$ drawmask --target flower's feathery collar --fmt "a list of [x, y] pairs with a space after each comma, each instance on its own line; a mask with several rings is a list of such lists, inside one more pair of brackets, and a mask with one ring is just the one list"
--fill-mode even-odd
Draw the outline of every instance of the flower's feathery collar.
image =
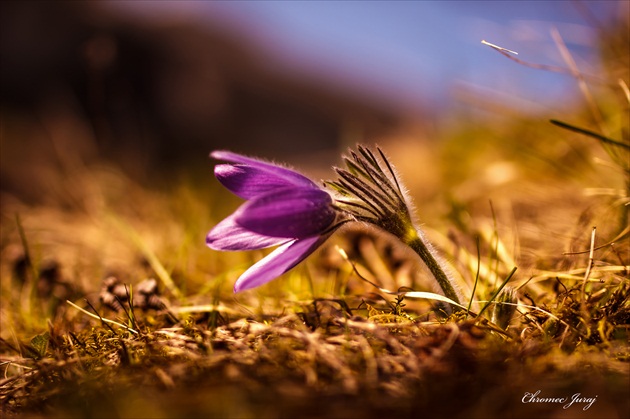
[[407, 235], [415, 232], [408, 203], [392, 166], [380, 148], [376, 147], [380, 157], [380, 162], [370, 149], [362, 146], [357, 146], [358, 154], [350, 149], [350, 157], [343, 157], [348, 170], [335, 167], [335, 172], [339, 175], [339, 179], [335, 181], [328, 181], [324, 183], [339, 194], [335, 201], [337, 208], [354, 219], [375, 225], [389, 232], [402, 239]]

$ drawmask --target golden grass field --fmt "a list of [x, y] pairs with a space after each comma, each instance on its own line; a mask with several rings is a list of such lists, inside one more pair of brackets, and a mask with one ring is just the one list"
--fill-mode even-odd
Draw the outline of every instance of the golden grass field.
[[[628, 225], [630, 187], [628, 54], [613, 55], [602, 48], [606, 66], [598, 81], [576, 78], [580, 100], [550, 114], [524, 116], [491, 98], [474, 97], [477, 106], [496, 113], [482, 123], [464, 114], [428, 141], [423, 130], [411, 125], [369, 144], [379, 144], [396, 168], [415, 203], [415, 212], [430, 240], [451, 265], [470, 310], [445, 318], [435, 314], [435, 300], [388, 295], [364, 280], [372, 281], [384, 289], [437, 292], [432, 277], [415, 255], [379, 231], [358, 224], [341, 229], [317, 252], [290, 272], [260, 288], [235, 294], [231, 291], [236, 278], [267, 251], [217, 252], [204, 246], [205, 233], [241, 204], [212, 177], [213, 161], [166, 181], [137, 180], [107, 159], [85, 161], [74, 147], [58, 147], [55, 155], [38, 156], [17, 140], [31, 131], [16, 113], [3, 112], [3, 149], [32, 160], [2, 160], [6, 172], [22, 178], [37, 200], [3, 192], [1, 206], [0, 404], [3, 417], [170, 417], [258, 418], [263, 417], [476, 417], [629, 418], [630, 232]], [[88, 136], [80, 119], [64, 114], [56, 115], [57, 138]], [[316, 179], [333, 177], [331, 166], [341, 164], [339, 160], [292, 164]], [[602, 45], [627, 46], [627, 27], [602, 37]], [[513, 289], [514, 301], [495, 295], [501, 285]], [[514, 312], [508, 309], [507, 301], [518, 303]]]

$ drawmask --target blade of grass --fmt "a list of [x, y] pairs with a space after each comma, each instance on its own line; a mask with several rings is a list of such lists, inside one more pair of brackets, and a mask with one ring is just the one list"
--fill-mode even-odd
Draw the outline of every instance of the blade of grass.
[[477, 266], [475, 280], [473, 288], [467, 309], [467, 317], [470, 313], [470, 310], [477, 286], [479, 278], [480, 270], [481, 259], [480, 252], [480, 237], [476, 236], [477, 258]]
[[[19, 236], [23, 249], [25, 262], [28, 268], [30, 268], [32, 279], [28, 282], [28, 277], [24, 278], [25, 280], [20, 299], [21, 301], [20, 307], [24, 317], [29, 323], [33, 323], [34, 316], [33, 309], [34, 303], [37, 296], [37, 287], [39, 276], [38, 270], [34, 262], [22, 223], [19, 214], [15, 213], [15, 218]], [[25, 297], [28, 301], [23, 301]], [[23, 294], [25, 290], [27, 294]]]
[[555, 125], [563, 128], [589, 136], [607, 144], [613, 145], [624, 148], [630, 151], [630, 145], [616, 140], [611, 139], [595, 132], [560, 121], [559, 120], [551, 119], [550, 122]]
[[[490, 270], [489, 274], [490, 273], [494, 272], [494, 280], [492, 286], [496, 286], [496, 281], [498, 281], [499, 275], [499, 259], [498, 252], [499, 242], [499, 238], [496, 215], [492, 201], [493, 200], [489, 200], [489, 205], [493, 222], [493, 231], [489, 243], [491, 247], [492, 251], [489, 257], [488, 266]], [[490, 280], [490, 277], [487, 279]]]
[[[139, 330], [136, 320], [134, 309], [133, 298], [133, 288], [130, 284], [129, 287], [125, 283], [125, 289], [127, 298], [127, 302], [130, 308], [127, 310], [120, 300], [119, 302], [123, 308], [123, 310], [129, 320], [131, 327], [135, 328]], [[117, 300], [119, 298], [116, 296]]]
[[504, 287], [511, 279], [518, 267], [514, 267], [510, 273], [500, 286], [489, 300], [487, 301], [478, 314], [477, 317], [480, 317], [481, 315], [490, 305], [493, 302]]
[[19, 214], [15, 213], [15, 219], [21, 243], [23, 248], [25, 261], [31, 270], [33, 277], [33, 281], [36, 281], [38, 277], [38, 272], [31, 255], [30, 250], [24, 229]]

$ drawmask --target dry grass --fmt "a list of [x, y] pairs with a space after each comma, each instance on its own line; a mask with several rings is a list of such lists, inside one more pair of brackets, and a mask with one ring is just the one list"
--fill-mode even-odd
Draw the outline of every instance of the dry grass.
[[[260, 289], [232, 295], [232, 282], [262, 253], [216, 253], [202, 246], [205, 232], [238, 204], [214, 183], [183, 180], [159, 189], [138, 185], [110, 165], [85, 165], [75, 158], [64, 162], [62, 170], [48, 172], [46, 194], [37, 204], [21, 202], [16, 196], [2, 196], [0, 351], [2, 370], [0, 399], [5, 417], [448, 417], [629, 417], [630, 307], [628, 204], [630, 171], [628, 153], [627, 101], [621, 89], [597, 96], [608, 137], [622, 144], [617, 145], [532, 118], [480, 129], [465, 124], [447, 133], [427, 162], [435, 162], [433, 194], [416, 203], [430, 238], [448, 257], [460, 278], [465, 303], [473, 296], [469, 313], [446, 319], [436, 315], [434, 301], [385, 294], [363, 280], [362, 276], [388, 290], [432, 291], [432, 279], [406, 251], [375, 231], [342, 230], [327, 246], [294, 271]], [[558, 403], [522, 403], [525, 393], [540, 390], [545, 397], [598, 396], [589, 409], [581, 402], [564, 410]], [[395, 162], [410, 143], [400, 139], [381, 143]], [[423, 186], [403, 168], [414, 165], [403, 159], [398, 167], [412, 193]], [[496, 292], [507, 280], [513, 296]], [[589, 127], [590, 117], [575, 117]]]

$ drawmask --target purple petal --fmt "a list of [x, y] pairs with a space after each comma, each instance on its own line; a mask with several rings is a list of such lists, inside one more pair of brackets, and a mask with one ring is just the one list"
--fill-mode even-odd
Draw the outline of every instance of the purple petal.
[[331, 225], [335, 218], [335, 212], [331, 205], [332, 199], [328, 193], [320, 189], [304, 188], [292, 188], [279, 189], [254, 198], [243, 205], [234, 213], [235, 222], [246, 229], [265, 236], [292, 238], [298, 239], [321, 234]]
[[214, 227], [209, 233], [206, 238], [206, 244], [211, 248], [215, 250], [246, 250], [261, 249], [285, 243], [288, 240], [285, 238], [271, 237], [258, 234], [248, 230], [235, 223], [233, 215], [226, 218]]
[[[255, 183], [257, 178], [261, 172], [266, 172], [268, 177], [273, 177], [277, 180], [274, 183], [278, 182], [299, 187], [309, 187], [318, 188], [318, 186], [309, 179], [296, 171], [274, 164], [251, 158], [227, 151], [215, 151], [210, 154], [213, 158], [247, 166], [258, 170], [251, 173], [252, 178], [248, 179], [248, 183]], [[229, 176], [224, 176], [223, 180], [219, 179], [226, 187], [232, 191], [231, 187], [237, 187], [238, 183], [235, 181], [231, 181]], [[243, 175], [239, 173], [239, 178], [243, 181]]]
[[252, 266], [244, 273], [237, 280], [234, 287], [234, 292], [238, 292], [260, 286], [276, 278], [290, 270], [312, 253], [327, 240], [330, 234], [307, 238], [286, 243], [276, 249], [264, 258]]
[[[275, 189], [290, 187], [296, 187], [295, 183], [270, 171], [247, 165], [220, 164], [215, 167], [214, 172], [217, 179], [230, 191], [241, 198], [248, 199], [267, 193]], [[316, 185], [312, 184], [306, 186], [316, 188]]]

